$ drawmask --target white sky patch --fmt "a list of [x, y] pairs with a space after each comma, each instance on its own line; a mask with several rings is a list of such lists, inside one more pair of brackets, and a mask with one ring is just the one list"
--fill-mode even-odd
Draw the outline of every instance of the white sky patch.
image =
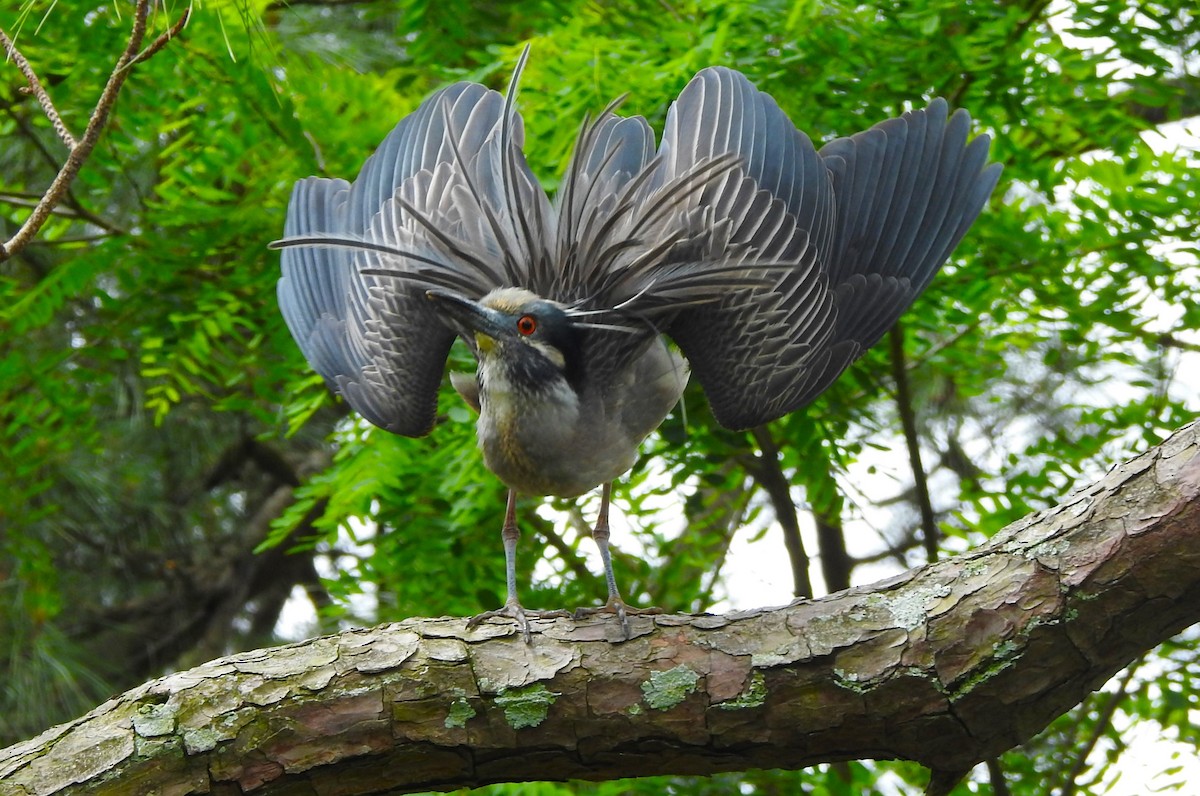
[[[314, 558], [314, 567], [320, 577], [329, 580], [337, 579], [340, 572], [356, 570], [359, 562], [369, 557], [374, 551], [373, 540], [379, 527], [373, 522], [352, 518], [348, 527], [339, 528], [338, 538], [334, 546], [322, 541], [318, 546], [318, 553]], [[320, 632], [316, 607], [302, 587], [298, 585], [293, 587], [281, 611], [274, 629], [275, 634], [285, 641], [297, 641], [313, 637]], [[359, 581], [360, 592], [350, 595], [348, 608], [352, 616], [361, 617], [370, 624], [378, 619], [378, 596], [376, 584], [364, 578]]]
[[[1200, 783], [1200, 761], [1193, 746], [1180, 743], [1174, 730], [1167, 730], [1155, 721], [1127, 722], [1117, 722], [1126, 746], [1122, 751], [1117, 765], [1094, 791], [1109, 796], [1143, 796], [1158, 792], [1188, 794], [1187, 783]], [[1109, 752], [1111, 744], [1104, 740], [1103, 748], [1094, 751], [1093, 756]]]
[[[744, 527], [735, 535], [728, 553], [720, 590], [725, 596], [717, 601], [711, 610], [716, 613], [769, 606], [786, 605], [794, 599], [792, 569], [785, 547], [783, 531], [777, 523], [772, 523], [763, 534], [754, 534]], [[810, 514], [801, 514], [801, 532], [806, 550], [816, 550], [816, 541]]]

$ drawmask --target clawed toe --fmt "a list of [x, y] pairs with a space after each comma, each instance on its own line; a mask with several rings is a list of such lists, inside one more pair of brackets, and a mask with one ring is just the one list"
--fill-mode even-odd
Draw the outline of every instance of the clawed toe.
[[640, 608], [628, 605], [619, 597], [610, 597], [603, 606], [577, 608], [573, 615], [576, 620], [601, 614], [615, 614], [619, 619], [625, 639], [628, 640], [633, 636], [628, 621], [628, 616], [636, 616], [662, 614], [662, 609], [655, 607]]
[[506, 618], [514, 620], [517, 624], [525, 643], [532, 643], [529, 625], [529, 619], [536, 619], [569, 618], [572, 614], [564, 609], [544, 610], [530, 610], [526, 609], [518, 603], [508, 603], [500, 608], [478, 614], [470, 618], [467, 623], [467, 629], [473, 629], [486, 620], [494, 618]]

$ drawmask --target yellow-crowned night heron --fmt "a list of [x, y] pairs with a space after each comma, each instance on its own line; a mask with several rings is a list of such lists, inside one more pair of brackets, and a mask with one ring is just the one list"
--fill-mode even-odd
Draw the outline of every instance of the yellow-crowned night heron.
[[[424, 436], [434, 424], [437, 391], [454, 336], [462, 337], [479, 362], [477, 376], [452, 378], [460, 395], [479, 412], [478, 441], [487, 465], [509, 488], [503, 533], [508, 595], [505, 607], [475, 617], [511, 616], [529, 640], [528, 618], [565, 613], [524, 610], [518, 601], [515, 574], [516, 494], [571, 496], [603, 487], [595, 533], [610, 597], [601, 611], [617, 613], [628, 638], [627, 612], [614, 580], [608, 545], [610, 483], [633, 465], [639, 443], [660, 424], [682, 393], [691, 366], [721, 424], [739, 430], [767, 422], [809, 403], [885, 332], [926, 286], [975, 219], [997, 182], [1000, 166], [986, 164], [989, 139], [984, 134], [968, 142], [969, 117], [940, 100], [817, 150], [768, 96], [735, 71], [720, 67], [701, 70], [671, 106], [658, 150], [646, 119], [616, 116], [616, 102], [582, 126], [556, 201], [550, 202], [522, 157], [523, 125], [513, 103], [524, 54], [505, 97], [478, 84], [461, 82], [435, 93], [395, 127], [353, 182], [312, 177], [296, 183], [288, 210], [277, 297], [288, 326], [311, 365], [367, 420], [399, 435]], [[662, 333], [675, 341], [687, 361], [667, 348]]]

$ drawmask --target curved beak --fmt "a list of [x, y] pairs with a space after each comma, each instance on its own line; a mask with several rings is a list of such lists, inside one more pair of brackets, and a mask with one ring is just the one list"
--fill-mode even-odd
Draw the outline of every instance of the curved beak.
[[508, 333], [509, 329], [505, 322], [506, 318], [502, 313], [472, 300], [444, 290], [435, 289], [426, 291], [426, 298], [432, 301], [448, 326], [469, 342], [474, 341], [476, 348], [485, 352], [490, 350], [496, 339]]

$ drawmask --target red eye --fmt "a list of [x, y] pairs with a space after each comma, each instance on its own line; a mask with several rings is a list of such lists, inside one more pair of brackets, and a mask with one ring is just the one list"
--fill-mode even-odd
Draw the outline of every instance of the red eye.
[[525, 336], [533, 335], [537, 328], [537, 319], [532, 315], [527, 314], [520, 317], [517, 321], [517, 329], [519, 333]]

